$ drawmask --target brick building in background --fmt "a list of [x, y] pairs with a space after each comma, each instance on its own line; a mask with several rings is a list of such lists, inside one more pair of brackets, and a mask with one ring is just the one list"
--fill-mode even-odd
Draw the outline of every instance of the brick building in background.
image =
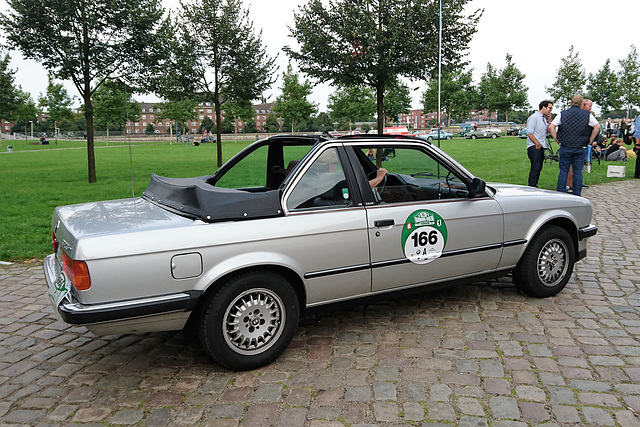
[[[126, 124], [126, 131], [130, 134], [144, 134], [149, 123], [153, 124], [155, 133], [161, 134], [176, 133], [175, 122], [167, 119], [159, 120], [158, 115], [161, 110], [152, 103], [146, 103], [140, 103], [141, 112], [139, 121], [128, 121]], [[215, 111], [214, 107], [209, 101], [195, 107], [195, 118], [190, 120], [186, 123], [186, 127], [189, 133], [194, 134], [199, 133], [200, 126], [203, 120], [207, 117], [214, 123], [216, 122]], [[263, 127], [266, 122], [268, 116], [272, 111], [275, 102], [260, 104], [253, 105], [256, 127], [260, 132], [265, 132]], [[238, 132], [242, 132], [244, 123], [240, 120], [236, 120], [236, 127]], [[224, 121], [224, 111], [222, 111], [222, 117]], [[178, 129], [181, 133], [183, 129]]]

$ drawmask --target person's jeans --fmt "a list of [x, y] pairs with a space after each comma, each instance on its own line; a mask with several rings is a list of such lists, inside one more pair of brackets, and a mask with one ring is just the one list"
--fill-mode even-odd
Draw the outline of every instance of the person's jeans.
[[573, 195], [581, 195], [582, 182], [583, 180], [582, 171], [585, 160], [585, 148], [581, 147], [564, 147], [561, 145], [558, 152], [559, 156], [559, 173], [557, 185], [557, 191], [566, 192], [566, 186], [568, 177], [569, 167], [572, 166], [573, 172]]
[[535, 145], [527, 148], [527, 152], [531, 165], [528, 181], [528, 185], [532, 187], [537, 187], [541, 170], [542, 170], [544, 159], [544, 148], [536, 149]]

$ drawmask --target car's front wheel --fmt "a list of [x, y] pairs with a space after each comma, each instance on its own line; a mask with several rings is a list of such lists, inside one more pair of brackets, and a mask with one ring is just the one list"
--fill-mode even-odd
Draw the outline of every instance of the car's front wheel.
[[475, 135], [471, 135], [471, 139], [475, 139], [478, 137]]
[[246, 370], [258, 368], [275, 360], [286, 348], [292, 339], [298, 324], [300, 309], [297, 297], [293, 289], [286, 279], [275, 273], [268, 271], [253, 271], [236, 276], [225, 283], [217, 292], [213, 293], [204, 301], [200, 319], [199, 332], [200, 342], [209, 356], [223, 366], [232, 370]]
[[491, 136], [491, 138], [495, 138], [493, 139], [497, 138], [497, 134], [493, 133]]
[[571, 238], [568, 232], [559, 226], [551, 225], [542, 229], [534, 236], [513, 272], [513, 279], [517, 288], [530, 296], [539, 297], [545, 297], [557, 294], [565, 287], [571, 276], [575, 260], [575, 253]]

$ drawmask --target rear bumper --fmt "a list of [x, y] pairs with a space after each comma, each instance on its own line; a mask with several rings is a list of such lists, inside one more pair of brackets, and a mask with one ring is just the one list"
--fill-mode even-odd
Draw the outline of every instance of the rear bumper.
[[[120, 301], [109, 303], [86, 305], [82, 304], [73, 296], [73, 292], [69, 292], [57, 305], [52, 299], [53, 307], [60, 319], [69, 324], [80, 325], [108, 322], [180, 311], [192, 311], [203, 291], [184, 291], [175, 294], [150, 297], [133, 300]], [[62, 274], [57, 267], [54, 254], [45, 257], [44, 268], [44, 273], [48, 288], [55, 286], [58, 275]]]

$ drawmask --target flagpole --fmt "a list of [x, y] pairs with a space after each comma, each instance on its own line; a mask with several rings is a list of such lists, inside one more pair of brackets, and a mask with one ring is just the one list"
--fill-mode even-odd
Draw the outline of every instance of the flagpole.
[[438, 60], [438, 110], [437, 114], [438, 126], [438, 147], [440, 147], [441, 131], [441, 85], [442, 63], [442, 0], [440, 0], [439, 5], [439, 37]]

